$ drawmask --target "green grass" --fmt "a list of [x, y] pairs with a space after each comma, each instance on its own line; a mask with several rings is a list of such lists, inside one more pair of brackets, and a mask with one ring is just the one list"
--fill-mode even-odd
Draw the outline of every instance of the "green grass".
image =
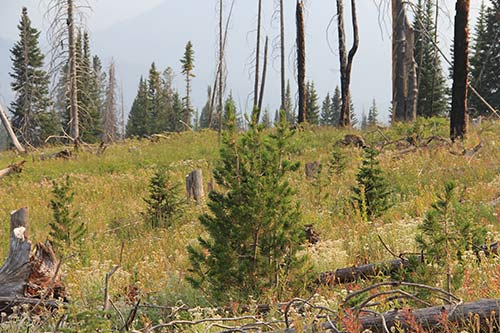
[[[187, 174], [194, 169], [202, 168], [205, 184], [211, 179], [211, 171], [217, 160], [219, 147], [217, 133], [209, 132], [172, 134], [156, 143], [145, 140], [130, 140], [110, 146], [100, 157], [85, 148], [70, 160], [41, 160], [40, 155], [63, 149], [55, 146], [20, 157], [13, 152], [0, 153], [0, 168], [23, 159], [27, 161], [23, 172], [0, 180], [0, 236], [0, 257], [6, 257], [8, 249], [8, 220], [11, 211], [26, 206], [30, 211], [30, 239], [43, 242], [48, 236], [51, 213], [49, 205], [53, 180], [70, 175], [76, 195], [74, 206], [89, 229], [82, 254], [63, 266], [64, 278], [71, 300], [83, 309], [94, 311], [102, 305], [104, 276], [120, 259], [120, 250], [123, 242], [124, 252], [120, 270], [111, 279], [111, 297], [125, 307], [126, 288], [132, 284], [138, 287], [144, 302], [173, 305], [180, 301], [192, 306], [209, 305], [201, 292], [192, 289], [185, 279], [189, 265], [186, 245], [194, 243], [203, 230], [196, 217], [207, 210], [206, 205], [189, 205], [185, 216], [168, 229], [152, 229], [145, 225], [141, 214], [144, 210], [149, 180], [156, 166], [170, 166], [176, 179], [183, 183]], [[393, 145], [383, 150], [379, 158], [394, 191], [394, 206], [381, 217], [366, 224], [348, 202], [362, 154], [361, 149], [350, 147], [341, 148], [348, 160], [345, 175], [326, 181], [326, 165], [334, 145], [347, 132], [329, 128], [309, 128], [296, 134], [293, 139], [294, 153], [291, 159], [301, 161], [302, 166], [290, 179], [303, 209], [303, 224], [312, 224], [320, 234], [322, 242], [304, 249], [317, 272], [368, 262], [390, 259], [390, 255], [378, 240], [379, 234], [394, 252], [416, 252], [414, 233], [418, 224], [447, 181], [454, 180], [459, 186], [463, 199], [477, 209], [477, 221], [486, 225], [492, 239], [500, 240], [499, 205], [493, 201], [500, 197], [500, 124], [484, 122], [481, 128], [473, 128], [464, 143], [400, 154]], [[491, 259], [466, 268], [467, 286], [455, 292], [466, 300], [482, 297], [500, 297], [500, 283], [484, 271], [500, 268], [499, 259]], [[418, 125], [398, 125], [382, 131], [387, 139], [394, 140], [413, 134], [423, 137], [434, 135], [447, 136], [446, 120], [419, 120]], [[320, 196], [317, 184], [305, 177], [303, 165], [316, 159], [325, 164]], [[317, 289], [332, 304], [340, 304], [346, 287]], [[474, 147], [481, 139], [485, 145], [473, 158], [450, 154]], [[362, 134], [370, 145], [381, 143], [385, 139], [379, 131], [369, 131]]]

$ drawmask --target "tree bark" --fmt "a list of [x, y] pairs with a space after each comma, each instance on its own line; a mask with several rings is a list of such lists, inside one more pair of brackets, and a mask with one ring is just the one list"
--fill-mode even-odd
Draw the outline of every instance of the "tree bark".
[[298, 79], [298, 123], [302, 123], [306, 122], [307, 117], [306, 112], [306, 85], [305, 81], [306, 73], [306, 66], [305, 61], [306, 57], [305, 52], [305, 39], [304, 16], [304, 5], [302, 0], [297, 0], [296, 15], [297, 41], [297, 59], [298, 73], [297, 71]]
[[203, 181], [202, 174], [202, 169], [198, 169], [191, 172], [186, 178], [186, 185], [187, 195], [188, 199], [194, 199], [198, 204], [204, 197]]
[[393, 119], [396, 121], [406, 121], [406, 99], [407, 95], [406, 82], [407, 72], [405, 64], [406, 52], [408, 49], [404, 26], [404, 17], [405, 15], [402, 0], [392, 0], [392, 21], [393, 26], [392, 43], [393, 71], [392, 75], [393, 83], [393, 97], [392, 95]]
[[280, 0], [280, 51], [281, 73], [281, 110], [287, 112], [286, 107], [286, 89], [285, 84], [286, 86], [285, 69], [285, 30], [284, 15], [284, 11], [283, 0]]
[[2, 311], [9, 313], [12, 306], [22, 303], [33, 304], [34, 298], [37, 302], [41, 302], [40, 297], [47, 299], [54, 298], [64, 297], [64, 288], [60, 281], [58, 268], [59, 263], [49, 243], [41, 244], [36, 245], [35, 253], [31, 254], [31, 243], [28, 238], [28, 208], [22, 208], [11, 213], [10, 230], [10, 246], [8, 256], [0, 270], [0, 307]]
[[268, 37], [266, 36], [264, 51], [264, 59], [262, 77], [261, 87], [260, 89], [258, 105], [258, 109], [261, 110], [262, 108], [264, 93], [266, 78], [267, 69], [268, 55]]
[[353, 59], [357, 51], [359, 44], [359, 37], [357, 19], [355, 0], [351, 0], [351, 12], [354, 38], [352, 46], [348, 54], [346, 50], [346, 44], [343, 9], [343, 0], [337, 0], [338, 31], [339, 41], [339, 53], [341, 77], [341, 94], [342, 100], [341, 113], [339, 123], [340, 127], [351, 127], [350, 95], [350, 81]]
[[67, 0], [67, 23], [68, 33], [69, 55], [69, 77], [70, 81], [69, 84], [70, 106], [70, 115], [71, 135], [75, 144], [78, 144], [80, 135], [79, 128], [79, 118], [77, 84], [77, 70], [75, 44], [75, 39], [74, 35], [75, 31], [74, 22], [74, 0]]
[[252, 120], [257, 124], [259, 123], [260, 111], [258, 107], [259, 90], [259, 86], [260, 54], [260, 50], [261, 28], [261, 22], [262, 4], [262, 0], [258, 0], [258, 11], [257, 34], [256, 46], [255, 57], [255, 73], [254, 92], [253, 115]]
[[2, 106], [0, 104], [0, 117], [3, 124], [7, 132], [18, 152], [22, 153], [26, 153], [26, 152], [25, 148], [21, 145], [17, 138], [17, 137], [14, 132], [6, 114], [4, 111]]
[[468, 64], [468, 48], [469, 42], [468, 23], [470, 4], [470, 0], [457, 0], [456, 5], [456, 9], [454, 35], [454, 58], [453, 75], [452, 98], [452, 103], [450, 125], [450, 137], [453, 142], [457, 139], [463, 139], [467, 131], [467, 114]]
[[23, 166], [26, 161], [20, 161], [22, 162], [15, 163], [8, 166], [7, 168], [0, 170], [0, 179], [5, 177], [13, 173], [18, 173], [22, 172]]

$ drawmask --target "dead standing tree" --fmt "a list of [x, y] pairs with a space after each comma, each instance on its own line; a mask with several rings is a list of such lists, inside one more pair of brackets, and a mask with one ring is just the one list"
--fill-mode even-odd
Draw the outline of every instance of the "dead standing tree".
[[1, 105], [0, 106], [0, 117], [3, 124], [8, 134], [17, 150], [21, 153], [25, 153], [26, 151], [17, 138], [8, 119], [8, 118]]
[[347, 54], [343, 12], [344, 12], [343, 0], [337, 0], [338, 33], [339, 41], [339, 53], [341, 77], [341, 93], [342, 103], [339, 124], [340, 127], [351, 127], [350, 92], [350, 84], [352, 65], [353, 59], [357, 51], [359, 43], [359, 38], [355, 0], [351, 0], [351, 12], [354, 38], [352, 47]]
[[305, 39], [304, 16], [304, 4], [302, 0], [297, 0], [296, 15], [297, 41], [297, 64], [298, 72], [297, 70], [298, 80], [298, 124], [306, 122], [306, 85], [305, 81], [306, 77], [306, 68]]
[[286, 86], [285, 69], [285, 32], [284, 13], [283, 0], [280, 0], [280, 53], [281, 75], [281, 110], [285, 111], [285, 113], [290, 110], [286, 110], [286, 89], [285, 84]]
[[261, 30], [262, 8], [262, 0], [258, 0], [258, 11], [257, 34], [256, 46], [255, 57], [255, 74], [254, 91], [253, 112], [252, 119], [255, 123], [259, 123], [260, 114], [260, 110], [258, 105], [259, 93], [259, 77], [260, 55], [260, 48]]
[[393, 61], [392, 72], [393, 90], [392, 95], [393, 121], [412, 121], [416, 119], [417, 95], [418, 91], [417, 84], [417, 66], [414, 57], [414, 34], [410, 23], [409, 23], [405, 8], [402, 0], [392, 0], [392, 22], [393, 26], [392, 43], [392, 63]]
[[470, 0], [457, 0], [456, 5], [456, 9], [454, 35], [454, 53], [453, 76], [451, 117], [450, 122], [450, 138], [454, 141], [457, 139], [463, 139], [467, 130], [467, 119], [466, 115], [467, 109], [468, 67], [468, 48], [469, 42], [468, 23], [470, 4]]

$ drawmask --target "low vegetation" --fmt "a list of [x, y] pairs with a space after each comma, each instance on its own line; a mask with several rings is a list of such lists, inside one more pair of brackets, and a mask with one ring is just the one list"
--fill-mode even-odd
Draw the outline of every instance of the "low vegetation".
[[[129, 140], [112, 145], [101, 155], [83, 149], [70, 159], [40, 159], [62, 147], [53, 147], [21, 157], [10, 151], [0, 154], [0, 165], [9, 165], [24, 158], [28, 160], [23, 172], [0, 180], [1, 235], [8, 235], [9, 211], [25, 206], [30, 209], [30, 237], [34, 242], [54, 238], [54, 214], [65, 201], [71, 206], [59, 222], [78, 229], [69, 237], [80, 235], [80, 248], [70, 262], [61, 264], [70, 303], [52, 316], [26, 320], [23, 311], [17, 315], [19, 319], [0, 324], [1, 332], [52, 332], [57, 325], [61, 331], [88, 332], [119, 330], [124, 324], [117, 311], [102, 312], [105, 276], [116, 264], [120, 267], [110, 279], [109, 290], [114, 306], [126, 316], [139, 298], [142, 306], [130, 327], [140, 329], [176, 319], [196, 320], [202, 318], [228, 315], [216, 309], [226, 307], [237, 312], [243, 305], [278, 304], [299, 297], [338, 311], [346, 295], [373, 283], [361, 281], [345, 285], [319, 286], [314, 282], [318, 273], [365, 263], [394, 259], [393, 254], [426, 252], [426, 259], [416, 272], [399, 272], [410, 280], [448, 289], [465, 302], [483, 298], [500, 298], [500, 259], [477, 251], [478, 245], [500, 240], [499, 200], [500, 196], [500, 123], [486, 122], [471, 131], [464, 143], [452, 143], [427, 139], [447, 136], [447, 120], [432, 118], [409, 125], [399, 124], [387, 129], [374, 129], [361, 133], [367, 144], [380, 152], [376, 154], [359, 147], [336, 145], [348, 132], [331, 128], [308, 127], [289, 137], [278, 129], [256, 130], [224, 139], [221, 147], [216, 132], [207, 131], [167, 134], [155, 142], [148, 140]], [[320, 240], [314, 244], [303, 240], [293, 253], [302, 264], [286, 270], [290, 235], [285, 231], [277, 248], [284, 250], [256, 270], [249, 270], [250, 265], [236, 256], [233, 260], [248, 280], [222, 280], [222, 267], [207, 280], [200, 280], [208, 271], [214, 273], [214, 263], [206, 258], [216, 251], [215, 225], [221, 220], [229, 238], [242, 231], [236, 223], [240, 217], [263, 226], [283, 223], [285, 218], [302, 230], [304, 225], [312, 225]], [[207, 184], [215, 176], [215, 189], [204, 203], [188, 202], [173, 210], [183, 199], [182, 187], [172, 186], [184, 182], [186, 174], [201, 168]], [[248, 172], [247, 181], [260, 185], [251, 192], [236, 188], [235, 170], [240, 162], [241, 172]], [[304, 163], [318, 160], [324, 166], [315, 178], [305, 178]], [[382, 188], [373, 201], [365, 177], [369, 170], [377, 170], [368, 179]], [[171, 331], [204, 331], [208, 326], [199, 324], [190, 326], [175, 326]], [[7, 257], [9, 237], [0, 237], [0, 257]], [[308, 321], [298, 314], [291, 314], [289, 319], [298, 325]], [[262, 220], [249, 220], [255, 215], [245, 213], [246, 208], [262, 214]], [[247, 239], [235, 238], [235, 244], [223, 244], [234, 252], [236, 243], [245, 244]], [[416, 307], [415, 302], [399, 300], [402, 307]], [[467, 153], [481, 142], [484, 146], [476, 153]], [[180, 196], [172, 204], [164, 205], [164, 200], [174, 200], [173, 192]], [[191, 311], [175, 311], [186, 305]], [[346, 321], [345, 329], [356, 324]], [[246, 293], [235, 293], [244, 286]], [[295, 229], [290, 231], [300, 241]], [[174, 308], [155, 307], [151, 305], [170, 306]], [[279, 315], [271, 310], [270, 317]], [[270, 280], [259, 279], [264, 274]], [[207, 332], [221, 330], [214, 327]], [[375, 281], [385, 280], [381, 275]]]

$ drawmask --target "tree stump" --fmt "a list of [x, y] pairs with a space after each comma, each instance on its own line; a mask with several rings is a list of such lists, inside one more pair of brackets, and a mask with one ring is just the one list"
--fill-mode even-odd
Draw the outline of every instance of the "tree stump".
[[191, 172], [186, 178], [186, 185], [187, 195], [188, 199], [194, 199], [198, 203], [203, 200], [204, 196], [203, 182], [202, 173], [202, 169], [198, 169]]
[[319, 171], [320, 161], [314, 161], [316, 162], [306, 163], [305, 166], [305, 171], [306, 177], [307, 179], [311, 179], [315, 177], [318, 173]]
[[59, 269], [59, 263], [49, 242], [36, 245], [34, 253], [31, 253], [31, 243], [28, 238], [28, 208], [22, 208], [11, 213], [10, 230], [10, 246], [8, 256], [0, 270], [0, 307], [1, 311], [9, 314], [13, 306], [20, 304], [30, 304], [47, 305], [52, 307], [56, 306], [55, 302], [51, 302], [50, 299], [57, 299], [65, 297], [65, 293], [64, 288], [60, 280]]

